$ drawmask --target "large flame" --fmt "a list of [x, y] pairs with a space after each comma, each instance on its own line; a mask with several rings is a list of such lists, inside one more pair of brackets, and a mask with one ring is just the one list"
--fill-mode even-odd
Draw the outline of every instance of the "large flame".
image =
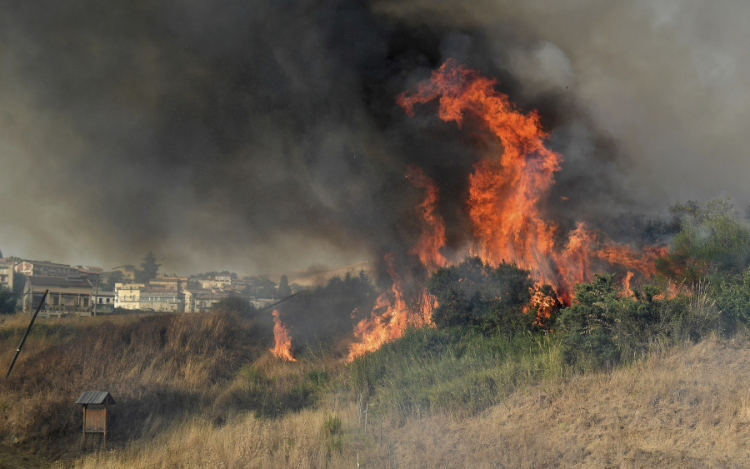
[[617, 264], [648, 277], [654, 273], [653, 261], [662, 252], [653, 247], [640, 254], [627, 245], [617, 245], [607, 240], [601, 241], [599, 236], [582, 222], [565, 237], [554, 223], [543, 219], [540, 207], [554, 182], [554, 174], [561, 169], [562, 155], [544, 146], [548, 135], [543, 129], [536, 111], [524, 113], [511, 103], [508, 97], [495, 89], [496, 82], [449, 60], [431, 75], [431, 79], [418, 85], [416, 92], [399, 96], [398, 101], [408, 115], [413, 115], [415, 105], [439, 98], [439, 116], [445, 121], [454, 121], [460, 126], [469, 114], [490, 131], [502, 144], [503, 152], [488, 155], [478, 162], [469, 178], [468, 210], [477, 244], [470, 252], [493, 266], [503, 262], [511, 262], [532, 272], [538, 282], [552, 284], [560, 300], [566, 306], [572, 302], [574, 284], [591, 280], [591, 257], [610, 264]]
[[[544, 146], [548, 135], [543, 129], [536, 111], [524, 113], [511, 103], [507, 96], [495, 90], [496, 82], [449, 60], [431, 75], [431, 79], [418, 85], [416, 92], [399, 96], [398, 101], [408, 115], [413, 115], [415, 105], [439, 99], [439, 117], [445, 121], [454, 121], [461, 127], [466, 115], [472, 115], [502, 143], [502, 153], [487, 155], [474, 165], [474, 171], [469, 177], [468, 211], [476, 244], [470, 248], [470, 253], [495, 266], [503, 262], [511, 262], [532, 272], [537, 282], [525, 311], [537, 314], [537, 324], [542, 324], [559, 305], [571, 305], [575, 283], [592, 281], [592, 262], [622, 266], [628, 271], [623, 280], [623, 294], [632, 295], [630, 284], [635, 271], [647, 278], [655, 273], [654, 260], [666, 253], [666, 248], [647, 248], [640, 252], [627, 245], [618, 245], [580, 222], [566, 236], [554, 222], [543, 219], [540, 206], [545, 200], [563, 161], [562, 155]], [[422, 287], [417, 287], [417, 300], [407, 302], [401, 280], [394, 267], [392, 254], [385, 257], [393, 285], [378, 298], [370, 317], [360, 322], [355, 329], [355, 342], [350, 346], [349, 361], [403, 335], [408, 325], [429, 325], [437, 300]], [[407, 177], [414, 186], [425, 191], [425, 198], [418, 208], [423, 220], [422, 234], [409, 253], [418, 257], [429, 274], [448, 263], [440, 251], [445, 243], [445, 224], [438, 211], [438, 187], [418, 167], [409, 167]], [[553, 285], [554, 292], [551, 297], [543, 284]]]
[[274, 318], [274, 334], [275, 346], [270, 350], [275, 357], [292, 362], [298, 361], [292, 356], [291, 349], [291, 337], [286, 327], [281, 323], [279, 310], [274, 310], [272, 314]]

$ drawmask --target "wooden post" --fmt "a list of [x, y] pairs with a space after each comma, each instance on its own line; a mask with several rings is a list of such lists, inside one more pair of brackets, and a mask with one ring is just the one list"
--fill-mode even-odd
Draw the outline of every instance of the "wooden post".
[[370, 403], [366, 404], [365, 417], [365, 435], [367, 435], [368, 420], [369, 410], [369, 404]]
[[359, 423], [356, 425], [362, 425], [362, 393], [359, 393]]
[[99, 282], [97, 281], [95, 294], [94, 297], [93, 316], [96, 317], [97, 315], [97, 310], [98, 294]]
[[104, 406], [105, 404], [104, 421], [104, 429], [103, 438], [104, 448], [106, 449], [107, 438], [108, 428], [108, 405], [106, 400], [105, 398]]

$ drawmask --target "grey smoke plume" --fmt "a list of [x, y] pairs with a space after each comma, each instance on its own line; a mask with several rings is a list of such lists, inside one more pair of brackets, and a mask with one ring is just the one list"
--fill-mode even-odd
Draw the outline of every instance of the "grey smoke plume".
[[500, 87], [525, 109], [538, 108], [552, 135], [550, 144], [567, 158], [552, 195], [552, 213], [563, 226], [580, 217], [598, 220], [627, 210], [657, 213], [676, 199], [733, 195], [740, 206], [750, 201], [744, 181], [750, 165], [742, 153], [748, 108], [747, 32], [741, 19], [750, 13], [744, 4], [659, 1], [516, 2], [490, 1], [271, 1], [111, 2], [42, 0], [30, 2], [3, 2], [0, 11], [0, 247], [6, 254], [104, 266], [137, 262], [146, 251], [154, 250], [167, 272], [227, 269], [248, 273], [306, 267], [314, 263], [341, 264], [380, 258], [384, 251], [406, 251], [419, 234], [414, 208], [421, 194], [403, 177], [407, 164], [418, 164], [439, 184], [450, 248], [461, 248], [470, 232], [464, 212], [466, 177], [480, 154], [476, 134], [439, 121], [429, 109], [407, 119], [394, 99], [450, 57], [500, 79]]

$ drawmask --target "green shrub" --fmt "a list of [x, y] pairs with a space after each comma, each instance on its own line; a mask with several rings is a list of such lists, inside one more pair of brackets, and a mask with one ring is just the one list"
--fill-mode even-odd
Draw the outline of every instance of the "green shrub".
[[326, 442], [327, 452], [328, 458], [335, 452], [341, 453], [343, 449], [342, 422], [340, 418], [336, 415], [327, 415], [324, 421], [324, 431]]
[[511, 336], [500, 334], [487, 334], [479, 329], [457, 327], [441, 329], [426, 327], [418, 330], [409, 330], [401, 339], [385, 345], [377, 351], [355, 359], [349, 367], [349, 387], [355, 394], [362, 393], [379, 413], [399, 415], [422, 415], [426, 413], [441, 412], [457, 415], [472, 415], [495, 403], [514, 389], [547, 377], [562, 375], [565, 370], [556, 337], [549, 335], [518, 334]]
[[577, 284], [573, 304], [561, 312], [557, 322], [566, 361], [587, 367], [611, 366], [623, 360], [643, 356], [656, 345], [679, 343], [688, 340], [697, 341], [718, 327], [720, 315], [716, 303], [705, 287], [697, 288], [691, 296], [681, 295], [671, 300], [658, 299], [659, 290], [652, 286], [645, 286], [643, 291], [635, 291], [635, 298], [623, 297], [613, 274], [597, 275], [594, 282]]

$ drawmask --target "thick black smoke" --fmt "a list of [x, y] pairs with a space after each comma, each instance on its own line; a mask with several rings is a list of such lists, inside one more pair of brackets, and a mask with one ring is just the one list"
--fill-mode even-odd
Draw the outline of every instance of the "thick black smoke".
[[156, 252], [166, 270], [187, 271], [223, 269], [250, 272], [304, 267], [314, 263], [339, 264], [379, 258], [387, 251], [406, 252], [420, 233], [415, 207], [421, 196], [404, 177], [407, 164], [417, 164], [439, 184], [450, 249], [463, 248], [471, 232], [464, 211], [471, 165], [488, 150], [480, 129], [463, 129], [441, 122], [428, 106], [414, 118], [407, 118], [394, 100], [450, 57], [498, 78], [500, 90], [509, 94], [523, 110], [538, 109], [552, 136], [550, 144], [567, 158], [552, 195], [552, 215], [565, 228], [581, 217], [596, 220], [639, 206], [623, 173], [629, 164], [614, 140], [594, 125], [582, 100], [571, 89], [525, 80], [522, 57], [537, 57], [543, 36], [512, 17], [467, 21], [456, 6], [418, 7], [409, 14], [360, 1], [231, 1], [149, 2], [80, 0], [64, 1], [3, 2], [0, 12], [0, 132], [2, 219], [0, 246], [6, 254], [107, 266], [136, 262], [148, 250]]

